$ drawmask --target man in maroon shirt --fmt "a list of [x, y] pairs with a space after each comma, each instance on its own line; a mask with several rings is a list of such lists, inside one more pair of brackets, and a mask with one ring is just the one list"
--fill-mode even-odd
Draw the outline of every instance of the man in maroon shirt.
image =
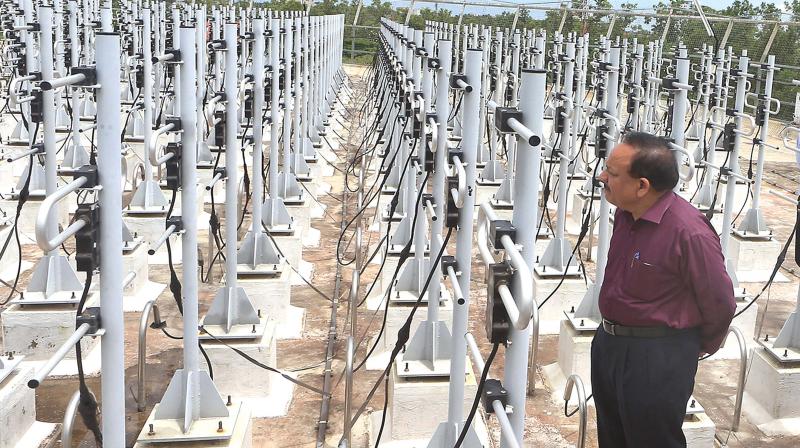
[[591, 358], [593, 393], [596, 405], [599, 444], [601, 448], [629, 448], [686, 447], [682, 428], [687, 402], [693, 389], [699, 354], [716, 352], [724, 339], [736, 307], [731, 280], [727, 274], [718, 236], [708, 220], [694, 207], [672, 191], [678, 181], [678, 165], [666, 139], [639, 132], [627, 134], [610, 154], [605, 170], [598, 177], [608, 201], [617, 207], [605, 274], [599, 297], [599, 308], [604, 320], [593, 340]]

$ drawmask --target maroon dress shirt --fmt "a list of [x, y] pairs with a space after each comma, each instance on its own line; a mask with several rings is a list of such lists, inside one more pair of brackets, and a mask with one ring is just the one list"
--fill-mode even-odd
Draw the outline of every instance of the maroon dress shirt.
[[599, 308], [604, 318], [624, 326], [666, 326], [678, 329], [698, 328], [701, 339], [701, 349], [708, 354], [716, 352], [726, 335], [736, 307], [732, 283], [726, 271], [719, 239], [714, 229], [704, 215], [688, 202], [671, 191], [665, 194], [636, 221], [629, 212], [618, 209], [616, 213], [604, 281], [599, 296]]

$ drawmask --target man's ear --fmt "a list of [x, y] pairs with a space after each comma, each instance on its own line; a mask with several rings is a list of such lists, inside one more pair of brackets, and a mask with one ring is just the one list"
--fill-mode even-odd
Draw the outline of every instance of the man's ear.
[[646, 178], [641, 177], [643, 178], [639, 178], [639, 185], [637, 191], [637, 197], [643, 197], [651, 190], [651, 186], [650, 181]]

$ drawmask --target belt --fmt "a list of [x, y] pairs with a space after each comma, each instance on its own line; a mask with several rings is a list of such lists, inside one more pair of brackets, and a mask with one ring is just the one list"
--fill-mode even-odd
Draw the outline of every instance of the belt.
[[669, 327], [638, 327], [624, 326], [605, 319], [603, 319], [602, 324], [604, 331], [610, 335], [617, 336], [643, 338], [658, 338], [690, 332], [695, 330], [694, 328], [684, 329], [677, 329]]

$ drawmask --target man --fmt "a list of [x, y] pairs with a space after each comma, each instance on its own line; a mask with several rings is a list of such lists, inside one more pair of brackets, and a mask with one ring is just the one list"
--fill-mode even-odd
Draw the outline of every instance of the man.
[[591, 354], [593, 393], [596, 405], [599, 444], [601, 448], [669, 448], [687, 446], [682, 428], [687, 402], [693, 389], [699, 355], [716, 352], [726, 335], [736, 307], [731, 280], [727, 274], [718, 236], [708, 220], [693, 206], [672, 191], [678, 181], [678, 165], [666, 139], [639, 132], [627, 134], [610, 154], [605, 171], [598, 176], [609, 202], [617, 206], [604, 281], [599, 296], [599, 307], [604, 321], [594, 337]]

